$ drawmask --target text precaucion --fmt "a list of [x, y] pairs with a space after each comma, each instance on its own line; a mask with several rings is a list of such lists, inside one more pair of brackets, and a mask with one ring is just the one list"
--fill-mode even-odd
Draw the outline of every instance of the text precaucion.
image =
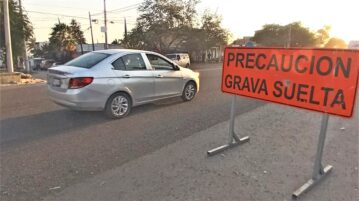
[[226, 48], [223, 63], [222, 91], [234, 94], [242, 95], [269, 101], [313, 110], [350, 117], [352, 113], [358, 81], [359, 55], [359, 51], [355, 51], [331, 49], [304, 49], [264, 48]]

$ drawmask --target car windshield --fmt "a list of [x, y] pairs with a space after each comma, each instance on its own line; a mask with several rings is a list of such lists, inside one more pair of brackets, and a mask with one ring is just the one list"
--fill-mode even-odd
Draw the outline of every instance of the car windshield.
[[111, 55], [109, 54], [95, 52], [91, 52], [86, 54], [85, 54], [70, 61], [63, 65], [68, 66], [72, 66], [84, 68], [90, 68], [97, 64], [109, 56]]

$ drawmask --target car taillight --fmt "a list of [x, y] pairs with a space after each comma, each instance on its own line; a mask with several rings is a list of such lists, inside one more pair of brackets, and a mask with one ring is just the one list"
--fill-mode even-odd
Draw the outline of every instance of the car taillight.
[[93, 79], [93, 77], [80, 77], [76, 78], [72, 78], [70, 79], [68, 88], [71, 89], [76, 89], [84, 87], [92, 83]]

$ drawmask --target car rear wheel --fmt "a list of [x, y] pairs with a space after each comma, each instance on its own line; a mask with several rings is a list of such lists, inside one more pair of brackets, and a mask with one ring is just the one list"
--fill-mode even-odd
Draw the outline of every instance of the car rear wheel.
[[195, 96], [197, 92], [196, 86], [194, 82], [192, 81], [190, 82], [188, 82], [184, 88], [182, 95], [183, 102], [184, 101], [188, 101], [192, 100]]
[[130, 97], [125, 93], [120, 92], [113, 95], [109, 98], [106, 104], [105, 112], [108, 117], [113, 119], [117, 119], [122, 118], [126, 116], [130, 113], [132, 106], [132, 102]]

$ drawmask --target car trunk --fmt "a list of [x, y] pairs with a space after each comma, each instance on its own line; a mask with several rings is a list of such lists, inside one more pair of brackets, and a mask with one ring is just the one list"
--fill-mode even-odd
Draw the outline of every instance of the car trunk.
[[52, 89], [65, 92], [68, 88], [70, 78], [77, 77], [75, 76], [81, 74], [81, 72], [88, 71], [88, 70], [89, 69], [70, 66], [57, 66], [59, 67], [54, 67], [49, 69], [48, 71], [47, 78], [47, 83]]

